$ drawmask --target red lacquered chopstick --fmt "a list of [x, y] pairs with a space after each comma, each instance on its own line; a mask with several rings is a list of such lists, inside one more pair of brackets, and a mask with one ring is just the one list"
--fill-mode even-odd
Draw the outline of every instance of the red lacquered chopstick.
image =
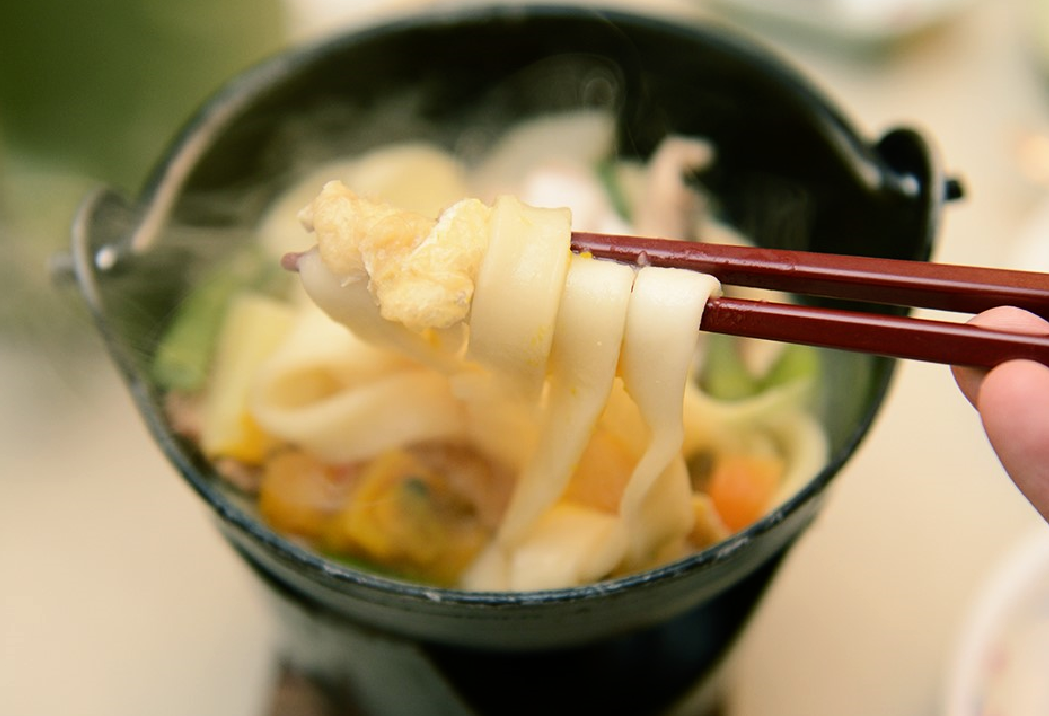
[[1049, 335], [1034, 335], [1005, 332], [968, 324], [759, 301], [721, 297], [708, 301], [699, 328], [712, 332], [846, 350], [928, 362], [990, 368], [1012, 359], [1029, 359], [1049, 366]]
[[573, 232], [573, 249], [613, 260], [695, 270], [713, 275], [725, 284], [778, 290], [805, 295], [837, 298], [892, 305], [975, 313], [1000, 305], [1018, 306], [1049, 320], [1049, 275], [1033, 272], [809, 252], [768, 249], [733, 245], [700, 243], [578, 232]]
[[[968, 313], [977, 313], [1001, 304], [1017, 306], [1049, 318], [1049, 275], [1032, 272], [947, 265], [924, 262], [870, 258], [573, 232], [573, 249], [599, 257], [630, 263], [691, 269], [711, 274], [725, 284], [772, 289], [800, 294]], [[719, 297], [708, 301], [700, 328], [707, 331], [839, 349], [938, 363], [988, 368], [1012, 359], [1030, 359], [1049, 366], [1049, 336], [1012, 333], [966, 324], [771, 302]]]

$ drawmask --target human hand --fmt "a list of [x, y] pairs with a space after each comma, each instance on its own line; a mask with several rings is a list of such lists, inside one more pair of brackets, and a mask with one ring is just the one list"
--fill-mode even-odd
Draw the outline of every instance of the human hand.
[[[1021, 491], [1045, 519], [1049, 522], [1049, 368], [1033, 361], [1017, 360], [1000, 365], [989, 371], [952, 366], [952, 372], [961, 391], [979, 412], [986, 433], [1004, 468]], [[980, 314], [972, 320], [974, 324], [1017, 333], [1049, 334], [1049, 323], [1030, 313], [1014, 307], [999, 307]]]

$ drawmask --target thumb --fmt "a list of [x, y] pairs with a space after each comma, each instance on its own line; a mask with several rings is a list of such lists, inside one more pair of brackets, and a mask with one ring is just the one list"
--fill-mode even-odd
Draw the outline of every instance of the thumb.
[[980, 413], [985, 431], [1003, 466], [1018, 487], [1045, 519], [1049, 521], [1049, 367], [1030, 361], [1012, 361], [994, 368], [984, 378], [975, 397], [975, 404]]

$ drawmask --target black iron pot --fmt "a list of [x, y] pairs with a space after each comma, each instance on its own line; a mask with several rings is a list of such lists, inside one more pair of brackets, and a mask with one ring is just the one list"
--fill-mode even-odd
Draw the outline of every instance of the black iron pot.
[[787, 551], [818, 513], [826, 487], [857, 447], [883, 401], [894, 366], [888, 359], [824, 351], [821, 408], [833, 451], [825, 468], [801, 492], [752, 527], [715, 547], [654, 571], [586, 587], [531, 593], [470, 593], [408, 584], [338, 565], [285, 540], [258, 521], [250, 506], [225, 487], [191, 445], [173, 436], [146, 368], [166, 322], [205, 262], [251, 236], [251, 229], [274, 194], [310, 164], [384, 143], [423, 138], [460, 151], [525, 117], [553, 110], [599, 105], [617, 113], [620, 152], [645, 158], [665, 134], [707, 137], [718, 155], [713, 169], [699, 178], [727, 220], [760, 245], [911, 259], [928, 259], [942, 202], [959, 192], [940, 176], [923, 137], [911, 129], [894, 129], [873, 142], [861, 136], [826, 98], [772, 54], [715, 26], [688, 26], [616, 12], [539, 7], [480, 9], [418, 17], [353, 33], [282, 55], [235, 79], [199, 111], [159, 164], [149, 183], [133, 203], [103, 190], [85, 202], [73, 230], [73, 257], [82, 293], [153, 437], [181, 475], [202, 498], [224, 536], [265, 584], [287, 635], [283, 657], [314, 675], [347, 702], [375, 714], [660, 714], [710, 674], [744, 625]]

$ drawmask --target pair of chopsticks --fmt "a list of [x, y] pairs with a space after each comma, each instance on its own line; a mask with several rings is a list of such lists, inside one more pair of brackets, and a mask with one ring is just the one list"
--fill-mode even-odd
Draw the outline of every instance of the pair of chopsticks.
[[[1049, 319], [1049, 274], [1034, 272], [740, 246], [573, 232], [572, 250], [626, 263], [689, 269], [711, 274], [724, 284], [776, 290], [803, 295], [974, 314], [999, 305], [1012, 305]], [[988, 368], [1013, 359], [1030, 359], [1049, 366], [1049, 335], [1031, 335], [1001, 331], [968, 324], [720, 296], [709, 300], [699, 328], [706, 331], [944, 364]]]

